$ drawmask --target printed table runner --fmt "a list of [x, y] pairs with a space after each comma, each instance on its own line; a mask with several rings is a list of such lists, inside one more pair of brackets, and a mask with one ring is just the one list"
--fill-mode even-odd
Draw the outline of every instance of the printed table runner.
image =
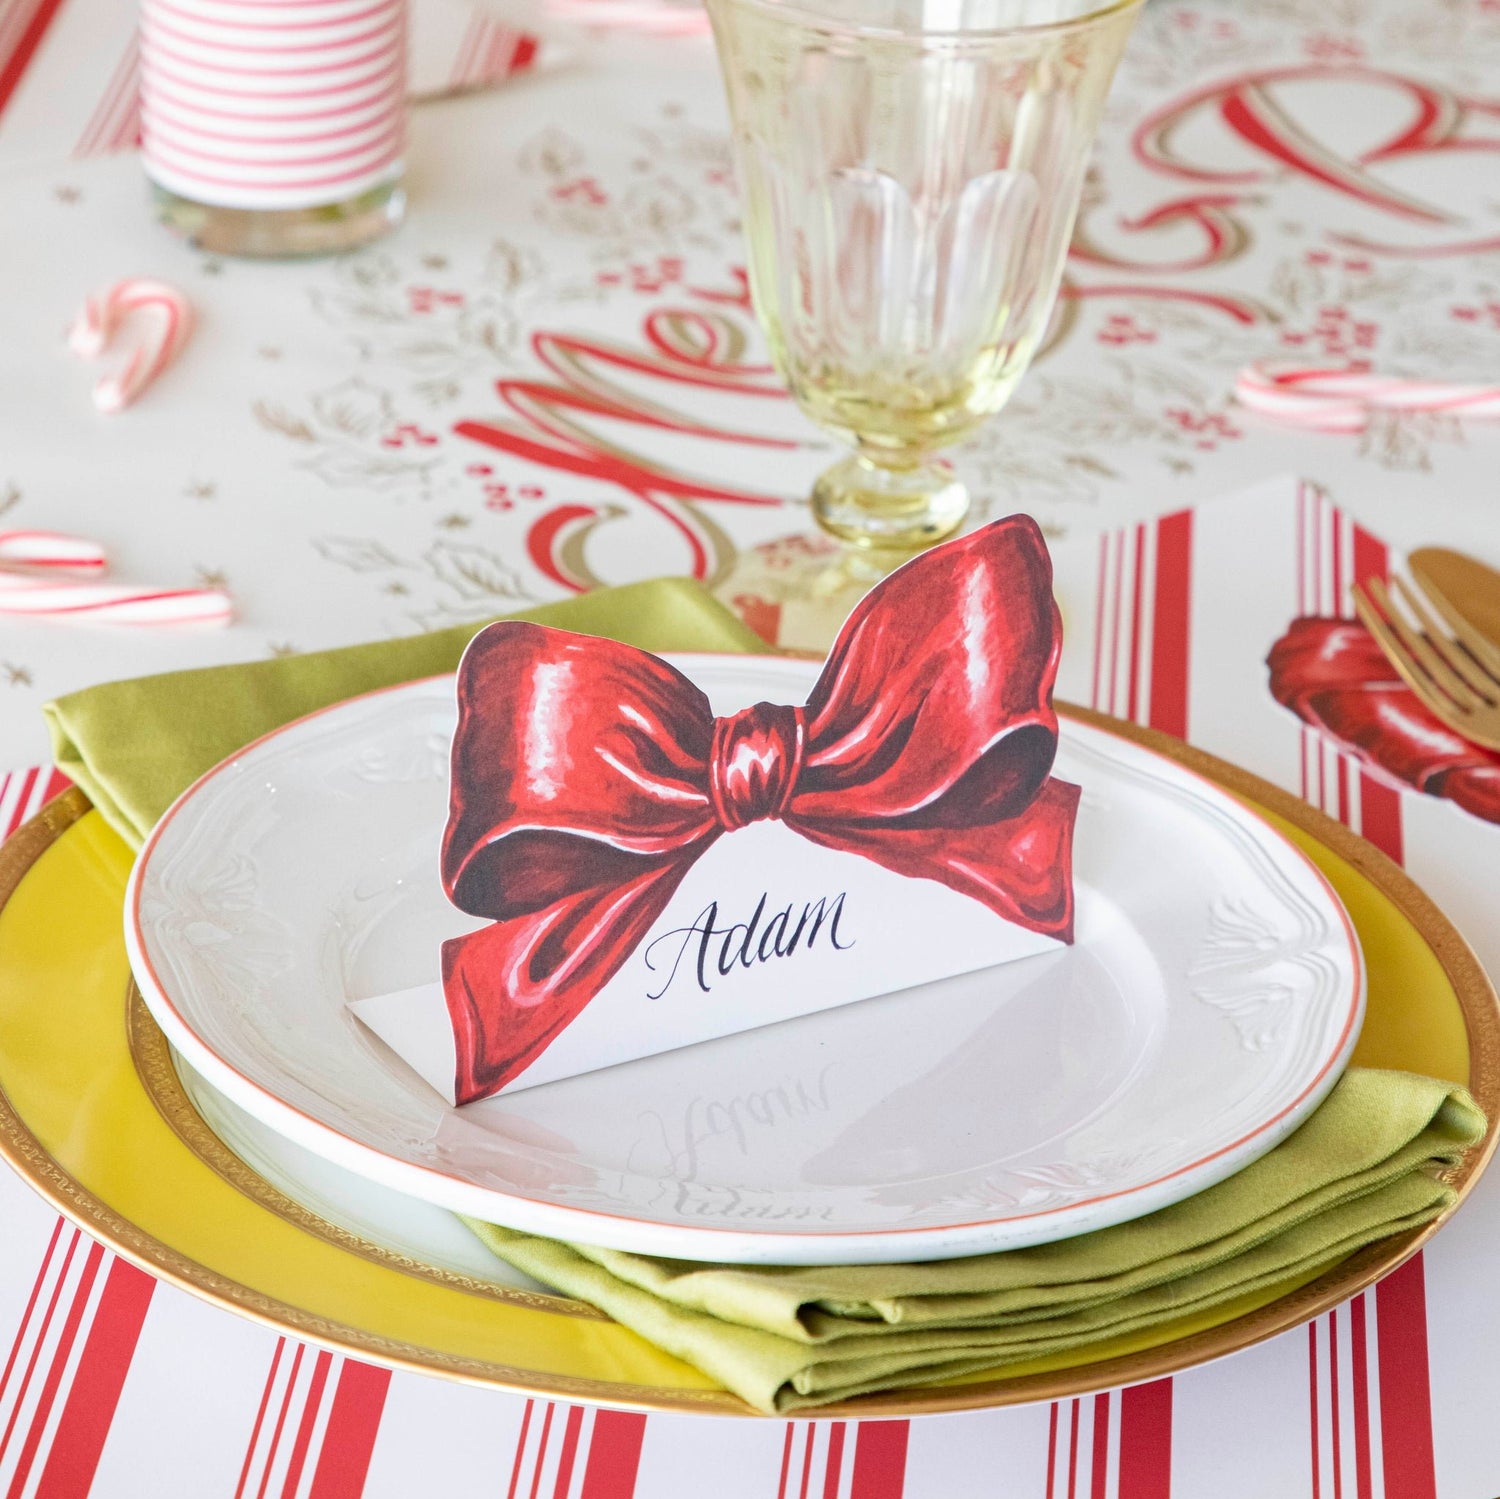
[[[47, 622], [8, 624], [0, 651], [0, 764], [31, 764], [45, 752], [36, 709], [47, 698], [107, 676], [342, 643], [503, 611], [605, 582], [683, 571], [735, 597], [766, 598], [770, 565], [791, 572], [807, 534], [806, 488], [837, 445], [798, 415], [770, 368], [749, 306], [719, 86], [705, 45], [669, 43], [413, 111], [414, 218], [401, 234], [357, 257], [279, 265], [230, 262], [184, 249], [148, 219], [137, 161], [127, 154], [6, 169], [0, 277], [13, 288], [0, 367], [7, 431], [0, 463], [0, 524], [77, 531], [108, 543], [120, 582], [226, 585], [241, 622], [216, 634], [95, 632], [87, 652]], [[1050, 342], [1007, 410], [955, 459], [988, 517], [1026, 507], [1056, 536], [1151, 519], [1278, 472], [1302, 473], [1399, 546], [1435, 540], [1484, 553], [1491, 543], [1496, 425], [1432, 413], [1381, 413], [1362, 434], [1326, 436], [1279, 427], [1234, 403], [1235, 375], [1255, 359], [1368, 360], [1397, 374], [1485, 381], [1500, 367], [1500, 204], [1480, 186], [1500, 147], [1500, 13], [1491, 0], [1351, 0], [1334, 12], [1309, 0], [1251, 0], [1232, 9], [1152, 1], [1112, 96]], [[101, 416], [87, 397], [97, 371], [69, 355], [62, 333], [82, 298], [126, 275], [155, 275], [183, 287], [199, 308], [199, 329], [178, 360], [127, 413]]]

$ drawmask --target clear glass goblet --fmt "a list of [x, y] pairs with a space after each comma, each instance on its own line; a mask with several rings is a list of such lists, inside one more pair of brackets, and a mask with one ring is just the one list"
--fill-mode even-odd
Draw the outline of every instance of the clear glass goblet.
[[838, 537], [869, 548], [910, 549], [930, 544], [958, 529], [969, 506], [968, 492], [934, 453], [969, 434], [1006, 403], [1044, 334], [1060, 280], [1093, 135], [1140, 0], [765, 0], [707, 0], [728, 95], [748, 246], [752, 297], [778, 367], [805, 413], [852, 443], [856, 451], [817, 480], [811, 500], [819, 523]]

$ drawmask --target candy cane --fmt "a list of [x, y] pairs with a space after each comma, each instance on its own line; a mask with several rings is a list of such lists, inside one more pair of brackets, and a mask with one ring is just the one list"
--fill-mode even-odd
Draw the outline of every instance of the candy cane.
[[1235, 393], [1242, 405], [1284, 423], [1332, 433], [1356, 433], [1364, 430], [1373, 411], [1431, 411], [1465, 418], [1500, 419], [1500, 387], [1400, 379], [1357, 369], [1327, 369], [1259, 364], [1247, 367], [1236, 379]]
[[194, 318], [192, 306], [185, 294], [164, 282], [143, 278], [128, 278], [113, 285], [99, 297], [87, 297], [70, 330], [69, 343], [73, 352], [84, 359], [96, 359], [113, 343], [123, 323], [133, 313], [152, 314], [146, 332], [118, 372], [101, 377], [94, 387], [93, 402], [101, 412], [116, 413], [136, 400], [176, 357], [192, 333]]
[[97, 576], [106, 567], [106, 555], [102, 546], [88, 539], [58, 533], [32, 530], [0, 531], [0, 567], [18, 567]]
[[125, 585], [70, 582], [0, 573], [0, 613], [91, 623], [148, 626], [223, 625], [230, 621], [232, 605], [229, 595], [218, 589], [157, 590]]

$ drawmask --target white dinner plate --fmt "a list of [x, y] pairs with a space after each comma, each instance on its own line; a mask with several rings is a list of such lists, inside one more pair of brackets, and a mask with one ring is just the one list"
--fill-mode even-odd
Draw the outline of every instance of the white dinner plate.
[[[151, 835], [133, 872], [124, 921], [132, 965], [152, 1014], [192, 1066], [239, 1106], [305, 1148], [401, 1193], [530, 1232], [680, 1258], [786, 1264], [938, 1259], [1050, 1241], [1126, 1220], [1203, 1190], [1277, 1144], [1329, 1091], [1351, 1051], [1363, 1013], [1364, 973], [1356, 936], [1334, 893], [1303, 854], [1240, 803], [1183, 767], [1097, 728], [1065, 720], [1055, 773], [1084, 787], [1074, 847], [1078, 939], [1072, 948], [454, 1109], [351, 1017], [346, 1001], [428, 981], [439, 941], [475, 924], [449, 907], [437, 878], [454, 707], [451, 677], [357, 698], [276, 731], [207, 774], [174, 804]], [[761, 699], [802, 702], [817, 668], [783, 658], [674, 657], [724, 715]]]

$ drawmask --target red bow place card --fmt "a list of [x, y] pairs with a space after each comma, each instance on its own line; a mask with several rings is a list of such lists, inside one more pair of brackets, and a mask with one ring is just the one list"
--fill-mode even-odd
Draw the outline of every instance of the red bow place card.
[[[1071, 841], [1079, 789], [1050, 776], [1058, 733], [1051, 697], [1062, 637], [1046, 545], [1031, 519], [1017, 515], [934, 549], [891, 573], [852, 612], [821, 671], [782, 659], [695, 657], [676, 664], [619, 643], [512, 621], [489, 626], [472, 640], [457, 671], [458, 715], [440, 873], [450, 902], [480, 924], [442, 944], [441, 982], [352, 1003], [358, 1017], [453, 1103], [469, 1102], [1050, 950], [1072, 939]], [[754, 701], [768, 683], [787, 686], [783, 701]]]

